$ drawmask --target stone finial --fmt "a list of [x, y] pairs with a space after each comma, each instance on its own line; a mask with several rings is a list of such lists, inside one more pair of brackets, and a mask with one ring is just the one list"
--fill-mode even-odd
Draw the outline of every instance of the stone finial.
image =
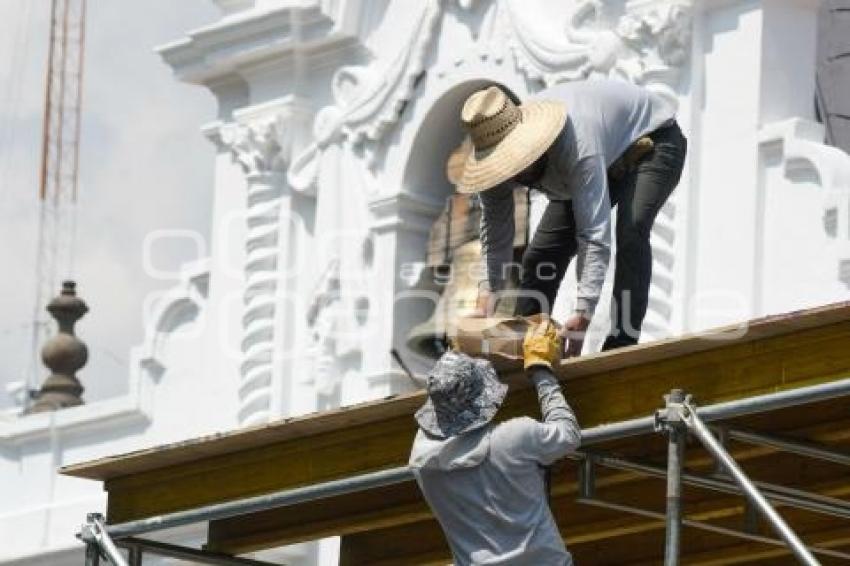
[[88, 312], [88, 306], [76, 294], [74, 281], [64, 281], [61, 293], [48, 304], [47, 309], [57, 322], [59, 329], [55, 336], [48, 340], [42, 350], [42, 361], [52, 372], [35, 396], [35, 403], [29, 408], [28, 413], [36, 413], [50, 411], [83, 404], [81, 396], [84, 388], [74, 374], [86, 364], [88, 353], [86, 345], [74, 335], [74, 324]]

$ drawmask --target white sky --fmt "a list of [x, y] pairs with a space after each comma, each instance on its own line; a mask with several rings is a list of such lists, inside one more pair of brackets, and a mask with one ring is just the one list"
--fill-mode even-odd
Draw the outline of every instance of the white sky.
[[[75, 277], [80, 295], [91, 309], [77, 326], [78, 335], [87, 343], [90, 353], [89, 364], [79, 373], [89, 401], [117, 395], [127, 389], [129, 348], [142, 340], [142, 304], [149, 293], [169, 287], [171, 283], [147, 277], [142, 269], [142, 242], [146, 234], [158, 228], [189, 228], [208, 238], [212, 195], [213, 147], [198, 131], [201, 125], [215, 116], [215, 99], [203, 88], [179, 83], [152, 48], [183, 36], [185, 32], [219, 19], [211, 0], [89, 0], [84, 84]], [[24, 378], [29, 362], [31, 322], [35, 290], [38, 167], [48, 32], [49, 0], [0, 0], [0, 267], [0, 383], [0, 408], [13, 404], [4, 385]], [[176, 270], [182, 261], [194, 259], [191, 247], [170, 246], [156, 249], [153, 259], [158, 268]]]

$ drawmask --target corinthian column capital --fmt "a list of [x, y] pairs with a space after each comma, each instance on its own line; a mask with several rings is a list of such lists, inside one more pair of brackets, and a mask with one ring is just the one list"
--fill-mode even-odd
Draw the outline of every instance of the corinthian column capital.
[[267, 174], [285, 172], [288, 168], [293, 154], [309, 135], [310, 106], [302, 99], [291, 94], [279, 99], [241, 109], [234, 113], [234, 121], [221, 126], [219, 133], [221, 144], [230, 150], [235, 161], [240, 164], [247, 175]]
[[280, 172], [286, 169], [288, 159], [284, 152], [286, 147], [285, 140], [285, 127], [281, 118], [273, 117], [245, 124], [241, 123], [232, 123], [222, 126], [220, 133], [221, 141], [230, 151], [234, 159], [242, 168], [246, 175], [253, 175]]

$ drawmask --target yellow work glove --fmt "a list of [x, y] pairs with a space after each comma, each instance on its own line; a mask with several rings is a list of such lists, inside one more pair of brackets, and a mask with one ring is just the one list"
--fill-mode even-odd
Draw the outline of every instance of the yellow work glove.
[[551, 369], [560, 362], [562, 353], [561, 342], [556, 326], [548, 317], [542, 317], [539, 322], [532, 322], [527, 331], [523, 343], [524, 368], [528, 369], [534, 366], [542, 365]]

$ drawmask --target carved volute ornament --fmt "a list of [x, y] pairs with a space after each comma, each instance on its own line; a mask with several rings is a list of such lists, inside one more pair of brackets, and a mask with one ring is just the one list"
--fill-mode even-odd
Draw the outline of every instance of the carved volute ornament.
[[60, 295], [52, 300], [47, 307], [48, 311], [58, 323], [59, 328], [57, 334], [47, 341], [42, 350], [42, 361], [52, 372], [36, 395], [34, 404], [29, 408], [28, 413], [46, 412], [83, 404], [81, 396], [84, 389], [75, 374], [87, 363], [88, 351], [86, 345], [74, 333], [74, 324], [89, 311], [84, 301], [76, 296], [75, 281], [65, 281]]

